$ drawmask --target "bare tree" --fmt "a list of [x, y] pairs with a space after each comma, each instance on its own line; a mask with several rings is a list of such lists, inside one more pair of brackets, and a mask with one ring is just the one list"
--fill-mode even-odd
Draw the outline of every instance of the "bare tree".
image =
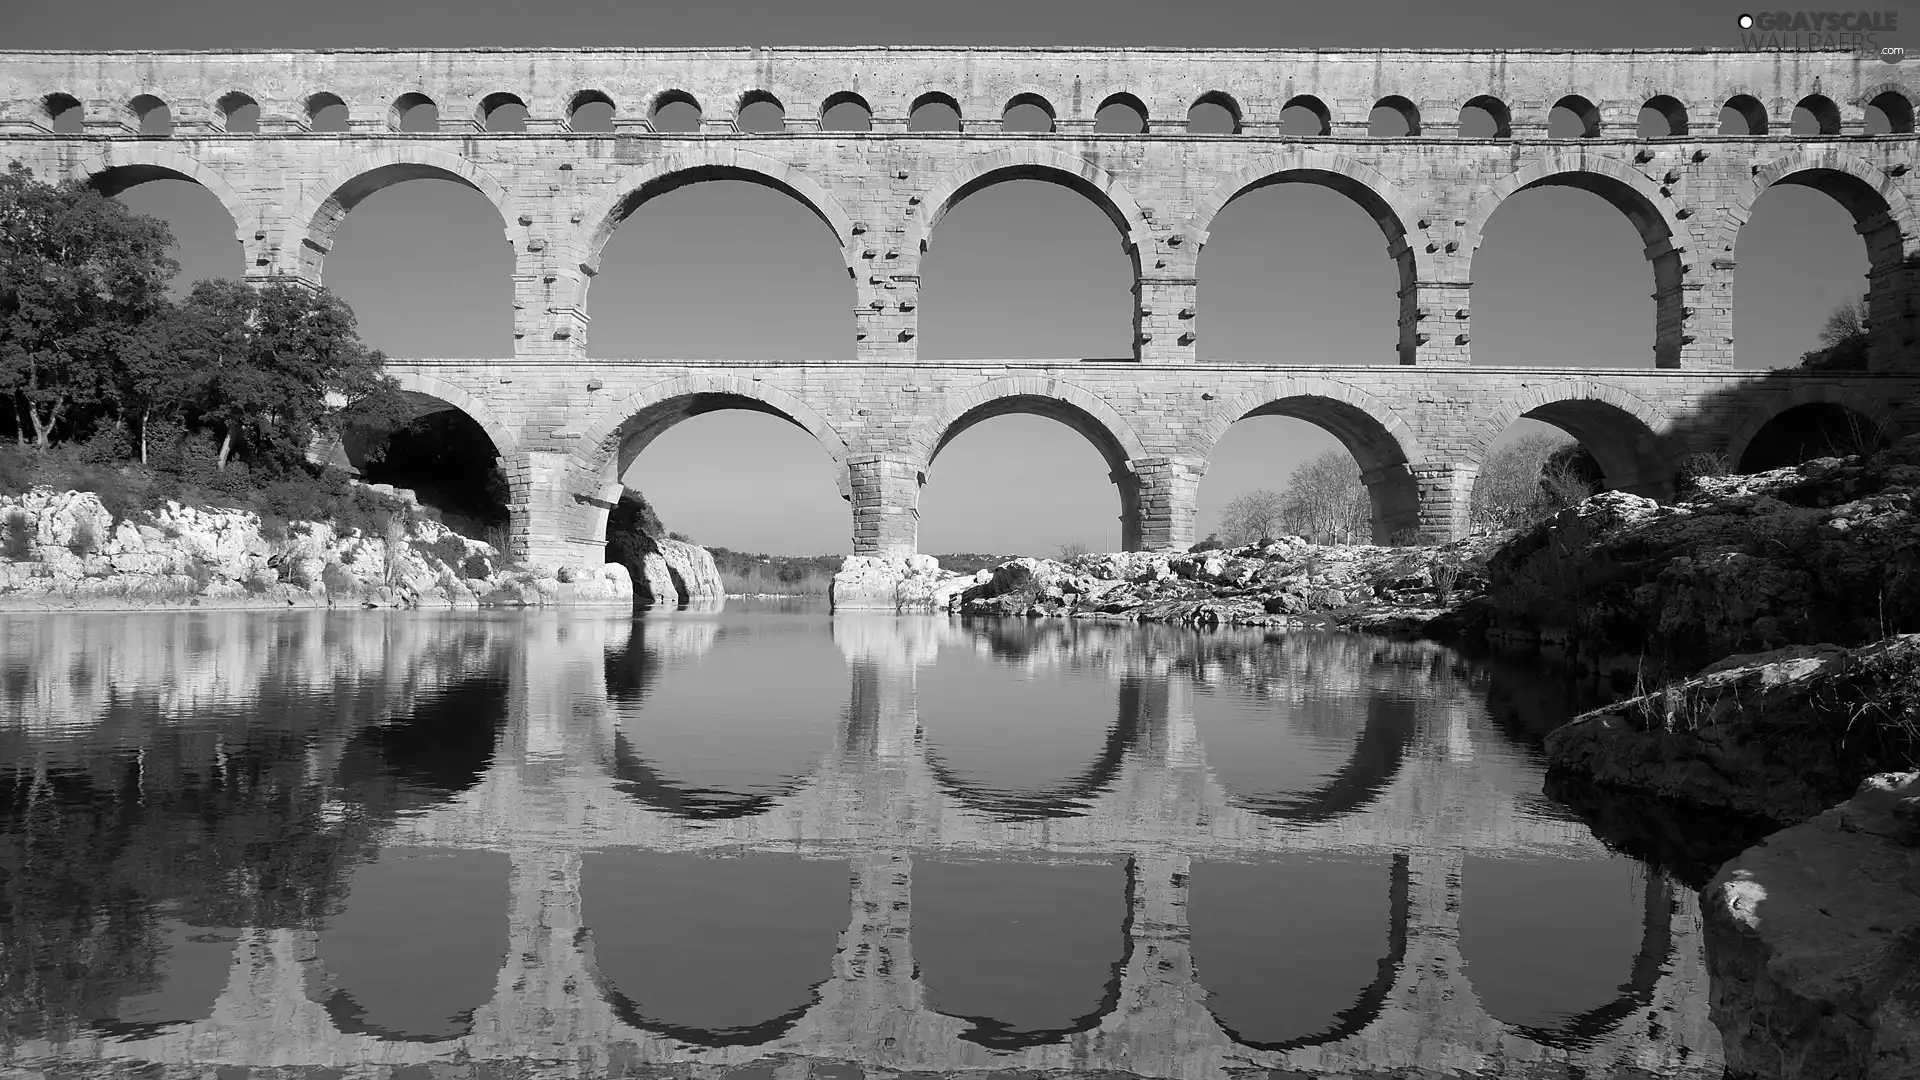
[[1801, 367], [1823, 370], [1860, 370], [1866, 368], [1869, 339], [1866, 305], [1862, 299], [1842, 303], [1829, 315], [1818, 336], [1821, 347], [1803, 354], [1800, 359]]
[[1229, 502], [1222, 512], [1220, 525], [1216, 535], [1225, 546], [1236, 547], [1251, 543], [1260, 539], [1279, 535], [1284, 532], [1285, 498], [1281, 493], [1265, 489], [1242, 493]]
[[1483, 531], [1514, 527], [1534, 518], [1539, 510], [1543, 470], [1550, 456], [1571, 440], [1553, 433], [1540, 432], [1517, 440], [1491, 453], [1483, 463], [1470, 497], [1470, 511], [1473, 528]]
[[1370, 536], [1371, 505], [1356, 462], [1346, 451], [1337, 449], [1328, 451], [1299, 465], [1290, 476], [1283, 503], [1283, 519], [1288, 531], [1316, 543], [1329, 544], [1351, 544]]

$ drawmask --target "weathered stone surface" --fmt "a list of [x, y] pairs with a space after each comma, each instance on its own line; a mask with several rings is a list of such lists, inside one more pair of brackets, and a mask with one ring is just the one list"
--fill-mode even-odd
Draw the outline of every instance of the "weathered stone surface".
[[168, 505], [139, 519], [115, 522], [94, 493], [37, 490], [18, 496], [0, 496], [0, 520], [24, 514], [33, 539], [27, 559], [0, 558], [0, 611], [69, 608], [115, 609], [184, 606], [226, 608], [275, 607], [342, 607], [472, 608], [485, 604], [615, 605], [632, 602], [633, 585], [624, 568], [504, 567], [499, 552], [431, 521], [413, 521], [380, 538], [353, 532], [341, 536], [329, 522], [292, 522], [283, 538], [267, 540], [253, 512]]
[[[1225, 427], [1252, 412], [1285, 411], [1340, 432], [1373, 487], [1377, 540], [1408, 530], [1435, 541], [1462, 535], [1474, 479], [1489, 443], [1519, 415], [1548, 415], [1590, 443], [1615, 487], [1662, 495], [1690, 452], [1723, 450], [1737, 459], [1769, 419], [1805, 403], [1843, 404], [1869, 426], [1896, 432], [1910, 427], [1920, 318], [1912, 260], [1920, 254], [1920, 179], [1911, 132], [1863, 138], [1868, 107], [1898, 70], [1849, 53], [1562, 52], [711, 48], [698, 50], [426, 50], [275, 53], [273, 80], [259, 80], [260, 56], [246, 53], [0, 54], [0, 153], [50, 178], [91, 179], [109, 191], [156, 177], [185, 177], [212, 191], [239, 225], [249, 277], [322, 282], [329, 243], [354, 203], [384, 186], [422, 175], [458, 180], [492, 203], [514, 248], [514, 355], [389, 363], [406, 392], [465, 411], [487, 431], [513, 481], [516, 559], [560, 564], [599, 561], [606, 488], [627, 433], [659, 431], [716, 405], [770, 410], [812, 433], [842, 472], [857, 554], [903, 555], [917, 549], [919, 483], [938, 448], [985, 409], [1037, 411], [1066, 420], [1100, 446], [1118, 487], [1123, 547], [1173, 551], [1191, 544], [1199, 481]], [[681, 181], [749, 176], [789, 194], [827, 225], [853, 285], [847, 355], [824, 364], [589, 357], [592, 268], [621, 220]], [[1097, 204], [1134, 251], [1134, 328], [1121, 363], [989, 357], [934, 361], [918, 354], [922, 260], [930, 232], [955, 203], [992, 184], [1037, 176], [1062, 180]], [[1377, 221], [1396, 266], [1399, 336], [1368, 365], [1284, 365], [1289, 353], [1206, 363], [1198, 252], [1234, 197], [1278, 177], [1335, 187]], [[1634, 226], [1648, 258], [1652, 348], [1602, 370], [1472, 368], [1472, 260], [1504, 199], [1544, 182], [1596, 190]], [[1731, 253], [1757, 197], [1783, 181], [1838, 195], [1866, 246], [1870, 342], [1867, 372], [1734, 370]], [[1672, 95], [1700, 129], [1737, 86], [1757, 88], [1774, 123], [1764, 135], [1643, 140], [1635, 128], [1647, 94]], [[652, 132], [643, 117], [668, 89], [697, 95], [708, 112], [698, 133]], [[909, 129], [914, 100], [935, 86], [957, 95], [962, 131], [930, 134]], [[1594, 102], [1594, 132], [1575, 147], [1549, 137], [1549, 111], [1571, 92]], [[872, 107], [872, 130], [819, 137], [824, 104], [854, 87]], [[1233, 101], [1238, 130], [1196, 139], [1183, 130], [1190, 105], [1213, 93]], [[1056, 119], [1048, 134], [1006, 133], [1000, 119], [1014, 93], [1041, 95]], [[589, 86], [619, 103], [614, 132], [572, 131], [569, 104]], [[1094, 113], [1123, 89], [1145, 108], [1141, 134], [1095, 132]], [[487, 96], [506, 90], [527, 104], [526, 132], [479, 131]], [[1411, 139], [1369, 137], [1374, 102], [1419, 102]], [[783, 131], [743, 132], [730, 110], [765, 91], [784, 105]], [[1507, 125], [1495, 138], [1458, 138], [1460, 106], [1492, 96]], [[438, 105], [438, 132], [394, 131], [392, 102], [420, 92]], [[229, 135], [220, 102], [240, 86], [259, 97], [259, 133]], [[1321, 135], [1283, 135], [1280, 113], [1295, 94], [1327, 108]], [[1788, 131], [1794, 105], [1816, 93], [1834, 102], [1829, 130], [1807, 138]], [[313, 133], [307, 102], [321, 92], [338, 94], [349, 114], [345, 132]], [[128, 102], [150, 94], [170, 103], [172, 132], [144, 136]], [[54, 133], [46, 104], [56, 93], [86, 104], [82, 133]], [[1752, 369], [1792, 357], [1746, 357]]]
[[1906, 1080], [1920, 1074], [1920, 847], [1920, 824], [1913, 811], [1920, 803], [1920, 773], [1879, 774], [1864, 781], [1853, 799], [1768, 838], [1724, 866], [1704, 891], [1702, 910], [1711, 986], [1711, 1015], [1721, 1030], [1729, 1077], [1792, 1080]]
[[679, 604], [707, 605], [725, 598], [725, 588], [711, 554], [703, 547], [669, 538], [655, 541], [672, 579]]
[[1729, 657], [1696, 676], [1571, 721], [1546, 737], [1549, 768], [1588, 777], [1599, 784], [1785, 823], [1800, 822], [1845, 798], [1865, 777], [1906, 762], [1919, 745], [1902, 725], [1915, 722], [1914, 697], [1920, 690], [1920, 635], [1906, 635], [1852, 650], [1833, 645], [1793, 646], [1766, 653]]
[[1592, 668], [1622, 668], [1654, 682], [1689, 673], [1725, 656], [1822, 641], [1855, 646], [1895, 629], [1920, 627], [1920, 517], [1920, 437], [1910, 437], [1866, 458], [1822, 459], [1768, 473], [1703, 480], [1689, 498], [1668, 505], [1614, 491], [1597, 496], [1514, 540], [1488, 562], [1493, 634], [1563, 643], [1573, 657]]
[[890, 611], [900, 613], [920, 613], [945, 611], [956, 593], [974, 580], [974, 576], [944, 571], [933, 556], [915, 554], [899, 557], [854, 555], [846, 559], [830, 585], [830, 601], [834, 611]]

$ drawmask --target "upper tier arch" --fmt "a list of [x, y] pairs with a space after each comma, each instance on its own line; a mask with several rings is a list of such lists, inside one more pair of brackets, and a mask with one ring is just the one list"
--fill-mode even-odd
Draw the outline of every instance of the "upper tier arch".
[[467, 186], [485, 196], [501, 216], [504, 236], [512, 243], [518, 214], [508, 188], [484, 168], [462, 156], [430, 148], [407, 146], [380, 149], [358, 156], [302, 189], [283, 227], [289, 231], [280, 246], [281, 271], [319, 281], [325, 254], [329, 252], [337, 229], [351, 209], [376, 191], [409, 180], [428, 178], [449, 180]]
[[937, 223], [953, 205], [970, 194], [992, 184], [1017, 179], [1038, 180], [1063, 185], [1090, 198], [1118, 228], [1130, 252], [1135, 255], [1150, 239], [1149, 221], [1130, 192], [1113, 175], [1093, 161], [1043, 146], [1018, 146], [975, 157], [942, 175], [920, 196], [925, 210], [914, 217], [908, 227], [907, 242], [913, 251], [926, 252]]

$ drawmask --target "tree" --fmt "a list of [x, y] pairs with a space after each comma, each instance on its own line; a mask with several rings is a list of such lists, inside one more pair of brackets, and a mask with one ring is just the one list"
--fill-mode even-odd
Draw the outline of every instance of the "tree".
[[125, 352], [152, 347], [148, 339], [168, 304], [166, 288], [179, 267], [171, 255], [173, 239], [166, 223], [132, 213], [122, 204], [77, 181], [52, 186], [35, 180], [31, 171], [15, 161], [0, 178], [0, 389], [11, 397], [21, 442], [30, 428], [36, 445], [45, 448], [85, 413], [113, 405], [115, 360]]
[[1356, 461], [1345, 450], [1335, 449], [1327, 451], [1297, 467], [1290, 476], [1283, 503], [1283, 519], [1289, 531], [1315, 543], [1328, 544], [1350, 544], [1370, 534], [1371, 504]]
[[1830, 313], [1819, 334], [1822, 347], [1802, 354], [1800, 361], [1801, 367], [1818, 370], [1864, 370], [1867, 366], [1867, 353], [1869, 341], [1866, 306], [1863, 301], [1855, 300], [1840, 305]]
[[315, 433], [337, 429], [345, 402], [354, 402], [356, 416], [402, 413], [397, 384], [381, 372], [385, 356], [361, 343], [352, 309], [328, 291], [289, 283], [274, 283], [258, 288], [231, 281], [199, 281], [182, 306], [169, 344], [198, 375], [193, 395], [200, 422], [222, 433], [217, 462], [222, 470], [236, 448], [267, 465], [284, 469], [301, 461]]
[[1284, 532], [1283, 525], [1285, 499], [1282, 493], [1261, 489], [1241, 494], [1231, 500], [1222, 511], [1220, 526], [1216, 535], [1227, 546], [1242, 546], [1267, 537], [1277, 536]]
[[1571, 442], [1563, 436], [1542, 432], [1520, 438], [1492, 452], [1484, 461], [1474, 485], [1470, 499], [1471, 522], [1476, 529], [1495, 530], [1516, 527], [1535, 518], [1540, 510], [1542, 473], [1549, 457], [1557, 450]]

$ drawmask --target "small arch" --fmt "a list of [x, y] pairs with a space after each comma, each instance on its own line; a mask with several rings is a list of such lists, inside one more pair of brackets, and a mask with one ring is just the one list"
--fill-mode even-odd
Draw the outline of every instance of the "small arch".
[[868, 132], [872, 130], [872, 109], [868, 101], [856, 92], [843, 90], [830, 95], [822, 102], [820, 124], [822, 130]]
[[1638, 120], [1638, 138], [1661, 138], [1686, 136], [1689, 130], [1689, 122], [1685, 106], [1675, 97], [1663, 94], [1652, 97], [1641, 108]]
[[1766, 107], [1757, 97], [1743, 92], [1729, 98], [1722, 106], [1718, 135], [1750, 138], [1768, 135], [1769, 122]]
[[1225, 92], [1215, 90], [1202, 94], [1189, 108], [1187, 120], [1187, 131], [1193, 134], [1241, 134], [1243, 115], [1238, 102]]
[[1511, 111], [1504, 101], [1491, 95], [1480, 95], [1469, 100], [1461, 108], [1458, 120], [1458, 134], [1460, 138], [1481, 139], [1506, 139], [1511, 137]]
[[965, 430], [986, 419], [1012, 413], [1029, 413], [1060, 421], [1089, 439], [1114, 471], [1122, 470], [1127, 462], [1148, 456], [1144, 445], [1125, 417], [1088, 389], [1048, 377], [1017, 376], [994, 379], [947, 398], [933, 417], [923, 421], [910, 433], [907, 445], [924, 472], [928, 471], [941, 450]]
[[1496, 438], [1522, 416], [1551, 424], [1580, 442], [1601, 466], [1605, 487], [1658, 498], [1671, 493], [1672, 464], [1665, 437], [1673, 423], [1666, 413], [1637, 396], [1602, 382], [1581, 379], [1530, 388], [1503, 401], [1471, 437], [1476, 452], [1483, 457]]
[[152, 94], [142, 94], [129, 101], [129, 109], [135, 115], [140, 135], [148, 137], [169, 137], [172, 133], [172, 121], [170, 108], [165, 101]]
[[760, 134], [785, 132], [785, 112], [783, 103], [772, 93], [761, 89], [752, 89], [742, 94], [736, 102], [734, 113], [734, 127], [737, 132]]
[[960, 132], [962, 128], [962, 114], [957, 100], [949, 94], [939, 91], [928, 91], [915, 98], [910, 108], [908, 131], [921, 133], [938, 132]]
[[691, 132], [700, 130], [704, 114], [701, 104], [690, 92], [677, 89], [667, 89], [656, 95], [648, 109], [648, 117], [651, 128], [657, 132]]
[[343, 132], [348, 130], [349, 110], [343, 99], [332, 92], [322, 91], [308, 96], [303, 103], [310, 130], [316, 132]]
[[1894, 435], [1888, 410], [1880, 403], [1829, 385], [1804, 386], [1778, 395], [1752, 409], [1728, 442], [1727, 453], [1737, 473], [1757, 472], [1823, 456], [1875, 449], [1891, 441]]
[[1052, 104], [1039, 94], [1029, 92], [1018, 94], [1008, 101], [1003, 110], [1001, 123], [1003, 132], [1033, 134], [1054, 132], [1057, 116]]
[[42, 107], [49, 126], [54, 132], [62, 134], [77, 134], [83, 131], [84, 117], [84, 107], [78, 99], [68, 94], [56, 92], [45, 95], [42, 100]]
[[1297, 95], [1286, 102], [1280, 113], [1280, 134], [1292, 136], [1325, 136], [1331, 134], [1331, 112], [1322, 100], [1312, 95]]
[[1560, 99], [1549, 112], [1547, 137], [1555, 139], [1594, 138], [1599, 137], [1601, 126], [1600, 111], [1595, 104], [1582, 95], [1572, 94]]
[[1795, 106], [1792, 124], [1792, 134], [1797, 136], [1816, 135], [1837, 135], [1841, 133], [1841, 115], [1837, 104], [1825, 95], [1816, 93], [1804, 97]]
[[1410, 99], [1399, 95], [1390, 95], [1377, 101], [1369, 114], [1369, 136], [1383, 138], [1414, 137], [1421, 135], [1421, 121], [1419, 109]]
[[612, 133], [616, 109], [612, 98], [602, 90], [586, 89], [575, 93], [568, 101], [567, 112], [569, 129], [576, 133]]
[[1113, 134], [1126, 135], [1145, 134], [1148, 129], [1148, 117], [1146, 105], [1132, 93], [1120, 92], [1110, 95], [1102, 101], [1095, 113], [1094, 130], [1096, 134]]
[[509, 92], [496, 92], [481, 99], [477, 112], [477, 118], [485, 131], [497, 133], [525, 133], [528, 111], [524, 100], [517, 95]]
[[1889, 89], [1876, 94], [1866, 103], [1867, 117], [1865, 133], [1870, 135], [1885, 134], [1910, 134], [1914, 132], [1914, 109], [1911, 99], [1902, 91]]
[[230, 91], [219, 98], [216, 104], [225, 131], [229, 133], [257, 133], [259, 129], [259, 118], [260, 108], [257, 101], [250, 95], [237, 91]]
[[421, 92], [408, 92], [396, 98], [389, 112], [389, 128], [395, 131], [431, 133], [439, 131], [438, 106], [431, 98]]

